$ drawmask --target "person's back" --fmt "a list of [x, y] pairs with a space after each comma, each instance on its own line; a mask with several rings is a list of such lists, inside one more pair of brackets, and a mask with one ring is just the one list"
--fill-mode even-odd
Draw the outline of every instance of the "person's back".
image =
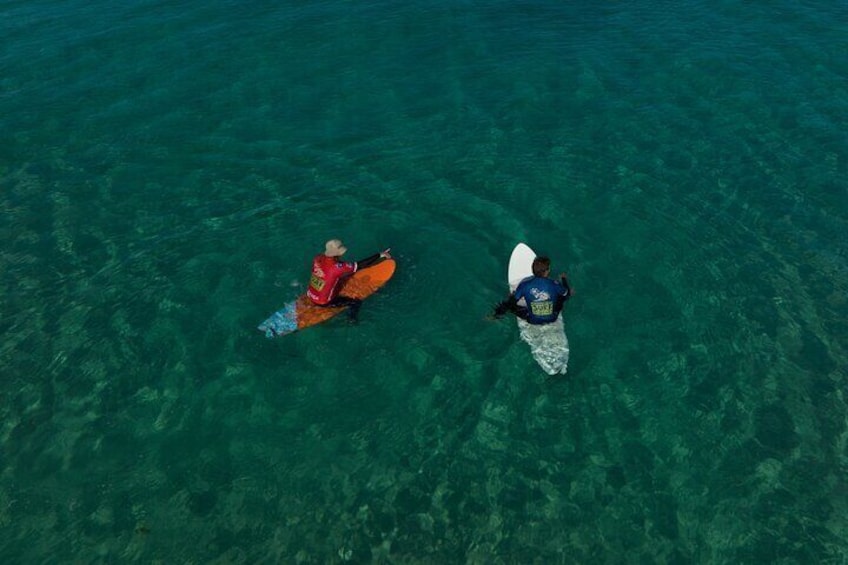
[[539, 276], [533, 276], [521, 282], [514, 292], [516, 301], [524, 299], [527, 310], [526, 320], [532, 324], [545, 324], [555, 321], [561, 310], [563, 298], [566, 293], [565, 288], [559, 283], [548, 278]]
[[357, 269], [356, 263], [340, 261], [337, 256], [329, 256], [322, 253], [314, 257], [307, 295], [316, 305], [326, 305], [333, 301], [338, 294], [340, 283], [344, 276], [354, 273]]
[[[572, 290], [564, 273], [560, 275], [560, 282], [548, 278], [550, 271], [550, 258], [540, 256], [535, 258], [532, 265], [533, 275], [521, 281], [514, 291], [506, 299], [495, 307], [494, 317], [498, 318], [508, 311], [532, 324], [545, 324], [555, 322], [560, 313], [564, 303], [572, 295]], [[519, 304], [521, 300], [525, 301], [523, 305]]]

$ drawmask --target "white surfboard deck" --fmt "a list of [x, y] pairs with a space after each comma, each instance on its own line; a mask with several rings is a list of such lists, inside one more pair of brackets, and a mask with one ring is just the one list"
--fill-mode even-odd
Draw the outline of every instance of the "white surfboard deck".
[[510, 257], [508, 269], [508, 280], [510, 292], [514, 291], [520, 282], [526, 278], [532, 276], [532, 264], [536, 256], [535, 252], [528, 246], [523, 243], [519, 243], [513, 250]]
[[[569, 346], [561, 314], [554, 323], [539, 325], [530, 324], [518, 317], [517, 320], [521, 339], [529, 345], [533, 356], [536, 361], [548, 375], [566, 374], [569, 357]], [[523, 243], [519, 243], [513, 250], [510, 257], [507, 280], [511, 292], [515, 290], [519, 283], [526, 278], [532, 276], [532, 264], [536, 254], [530, 247]]]

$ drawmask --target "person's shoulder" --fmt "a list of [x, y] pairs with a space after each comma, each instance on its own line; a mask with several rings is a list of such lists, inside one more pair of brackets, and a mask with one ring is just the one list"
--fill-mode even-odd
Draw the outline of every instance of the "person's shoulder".
[[561, 282], [557, 277], [557, 279], [553, 278], [548, 278], [549, 284], [559, 287], [563, 286]]
[[559, 293], [562, 294], [568, 294], [569, 290], [567, 286], [559, 279], [551, 279], [551, 281], [556, 288], [557, 288]]
[[543, 284], [549, 288], [562, 288], [562, 286], [560, 282], [556, 280], [546, 277], [544, 277], [540, 279], [544, 282], [540, 283]]
[[526, 288], [536, 277], [531, 275], [521, 280], [517, 286], [516, 287], [516, 292], [520, 289]]

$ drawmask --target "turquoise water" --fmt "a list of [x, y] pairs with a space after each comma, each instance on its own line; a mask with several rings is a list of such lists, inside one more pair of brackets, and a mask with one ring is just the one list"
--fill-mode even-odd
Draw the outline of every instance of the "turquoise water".
[[[0, 1], [0, 232], [0, 370], [0, 560], [9, 563], [842, 563], [848, 559], [848, 432], [846, 386], [848, 319], [848, 6], [843, 2], [508, 2], [107, 2]], [[279, 340], [266, 340], [254, 326], [304, 289], [311, 256], [331, 237], [343, 237], [355, 259], [392, 246], [399, 272], [382, 292], [365, 303], [356, 327], [340, 319]], [[550, 381], [535, 365], [512, 320], [484, 321], [489, 307], [504, 296], [506, 259], [519, 240], [550, 256], [578, 290], [564, 314], [572, 353], [568, 376]]]

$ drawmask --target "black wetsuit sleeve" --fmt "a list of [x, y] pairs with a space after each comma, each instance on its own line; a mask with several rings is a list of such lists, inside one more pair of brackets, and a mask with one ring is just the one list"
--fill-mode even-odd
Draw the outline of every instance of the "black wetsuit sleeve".
[[495, 306], [494, 313], [494, 317], [499, 317], [510, 311], [515, 312], [517, 305], [517, 301], [514, 294], [510, 294], [507, 299], [501, 302]]
[[381, 257], [380, 253], [378, 253], [356, 262], [357, 266], [357, 270], [369, 267], [381, 261]]
[[572, 291], [567, 279], [565, 277], [561, 277], [561, 283], [565, 290], [566, 291], [562, 299], [564, 301], [568, 300], [571, 296], [572, 295]]

